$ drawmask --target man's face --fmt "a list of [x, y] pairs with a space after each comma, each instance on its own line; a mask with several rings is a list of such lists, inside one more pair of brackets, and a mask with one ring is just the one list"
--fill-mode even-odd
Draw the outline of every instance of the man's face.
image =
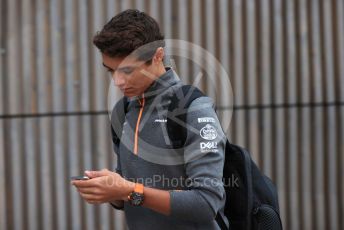
[[106, 55], [102, 53], [103, 63], [104, 67], [106, 67], [110, 74], [115, 84], [115, 86], [119, 88], [125, 96], [130, 97], [142, 95], [145, 90], [151, 85], [154, 80], [154, 67], [152, 64], [148, 65], [143, 62], [144, 61], [139, 61], [134, 58], [126, 57], [128, 58], [113, 58]]

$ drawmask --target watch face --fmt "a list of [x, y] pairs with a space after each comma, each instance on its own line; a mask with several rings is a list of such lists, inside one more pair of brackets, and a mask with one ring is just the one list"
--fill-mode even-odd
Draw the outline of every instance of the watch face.
[[144, 198], [143, 194], [135, 192], [133, 192], [130, 194], [130, 198], [129, 200], [130, 204], [136, 206], [140, 206], [143, 202]]

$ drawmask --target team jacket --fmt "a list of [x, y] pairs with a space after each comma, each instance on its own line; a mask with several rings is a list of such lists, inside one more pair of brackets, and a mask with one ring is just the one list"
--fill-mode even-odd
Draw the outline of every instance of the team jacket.
[[123, 209], [129, 229], [134, 230], [150, 230], [159, 229], [170, 230], [183, 229], [187, 230], [194, 229], [220, 229], [215, 220], [216, 213], [220, 212], [224, 219], [228, 222], [223, 213], [225, 201], [225, 193], [222, 182], [222, 173], [224, 161], [225, 137], [214, 109], [214, 104], [211, 98], [205, 96], [195, 99], [187, 110], [186, 122], [187, 136], [184, 148], [177, 151], [172, 149], [167, 132], [166, 121], [167, 112], [171, 96], [176, 89], [183, 84], [172, 69], [168, 70], [150, 86], [142, 96], [130, 99], [128, 105], [119, 148], [114, 148], [117, 158], [117, 166], [116, 171], [125, 178], [132, 181], [141, 183], [145, 186], [170, 191], [171, 215], [166, 216], [143, 206], [135, 207], [125, 201]]

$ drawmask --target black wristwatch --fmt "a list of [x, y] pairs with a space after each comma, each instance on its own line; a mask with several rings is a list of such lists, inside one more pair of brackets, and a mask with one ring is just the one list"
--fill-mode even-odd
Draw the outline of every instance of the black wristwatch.
[[143, 203], [144, 199], [143, 188], [144, 188], [143, 184], [136, 183], [135, 186], [134, 191], [129, 194], [128, 197], [128, 201], [131, 205], [136, 206], [141, 206]]

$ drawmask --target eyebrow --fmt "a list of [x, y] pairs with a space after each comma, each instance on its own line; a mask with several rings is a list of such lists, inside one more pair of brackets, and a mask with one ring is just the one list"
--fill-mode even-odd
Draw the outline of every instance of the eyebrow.
[[122, 70], [128, 68], [135, 68], [132, 66], [126, 66], [122, 67], [115, 69], [112, 68], [108, 66], [103, 63], [102, 63], [104, 67], [109, 69], [110, 70], [116, 71], [118, 69], [118, 70]]
[[103, 63], [102, 63], [104, 67], [109, 69], [111, 70], [113, 69], [109, 67]]

